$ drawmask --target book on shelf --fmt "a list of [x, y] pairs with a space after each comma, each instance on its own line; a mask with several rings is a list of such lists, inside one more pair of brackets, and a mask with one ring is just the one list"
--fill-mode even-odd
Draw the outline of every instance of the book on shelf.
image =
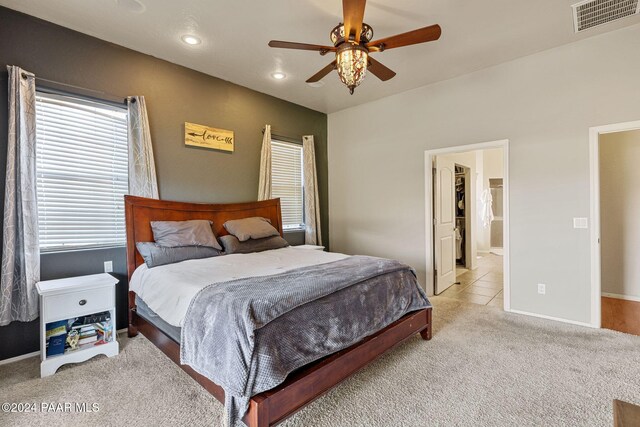
[[56, 335], [49, 338], [47, 347], [46, 348], [46, 355], [49, 356], [62, 355], [65, 351], [65, 346], [67, 334], [66, 333]]
[[57, 335], [66, 334], [67, 330], [67, 323], [66, 319], [61, 321], [53, 322], [46, 324], [46, 339]]
[[91, 325], [83, 325], [73, 326], [72, 325], [71, 330], [76, 330], [81, 336], [84, 335], [92, 334], [96, 332], [96, 328], [94, 324], [89, 324]]
[[111, 320], [111, 313], [107, 311], [84, 316], [48, 323], [46, 326], [46, 352], [47, 356], [54, 356], [102, 344], [113, 341], [113, 323]]
[[94, 335], [84, 336], [80, 336], [80, 338], [78, 342], [78, 345], [82, 345], [95, 342], [98, 341], [98, 337], [97, 334], [92, 334]]
[[106, 312], [96, 313], [91, 315], [83, 316], [76, 318], [71, 327], [94, 324], [102, 322], [106, 322], [111, 320], [111, 313], [108, 311], [104, 311]]

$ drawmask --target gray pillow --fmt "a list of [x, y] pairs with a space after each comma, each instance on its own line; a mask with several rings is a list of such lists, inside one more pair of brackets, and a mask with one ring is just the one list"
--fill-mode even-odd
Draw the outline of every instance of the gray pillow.
[[199, 246], [211, 247], [219, 250], [223, 250], [216, 238], [211, 227], [211, 221], [205, 220], [189, 220], [185, 221], [151, 221], [151, 226], [155, 241], [159, 246], [172, 247]]
[[161, 246], [153, 242], [139, 242], [135, 245], [148, 267], [152, 268], [157, 266], [175, 263], [191, 259], [196, 259], [212, 257], [220, 255], [220, 251], [211, 247], [199, 246], [171, 247]]
[[281, 234], [270, 223], [268, 219], [260, 217], [251, 217], [242, 219], [225, 221], [224, 225], [225, 229], [231, 234], [237, 237], [242, 242], [252, 239], [258, 239], [273, 236], [278, 236]]
[[226, 235], [220, 237], [223, 247], [224, 245], [225, 254], [242, 253], [242, 254], [258, 252], [274, 249], [277, 249], [289, 246], [288, 242], [278, 235], [259, 239], [252, 239], [242, 242], [236, 237], [232, 235]]

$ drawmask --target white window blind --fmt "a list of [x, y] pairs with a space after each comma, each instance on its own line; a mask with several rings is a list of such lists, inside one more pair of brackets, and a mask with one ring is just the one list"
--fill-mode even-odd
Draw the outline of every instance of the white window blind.
[[281, 210], [284, 229], [300, 228], [304, 226], [303, 189], [302, 146], [295, 144], [278, 141], [272, 141], [272, 198], [281, 198]]
[[94, 247], [117, 246], [125, 244], [124, 204], [123, 199], [128, 190], [127, 113], [125, 108], [71, 97], [38, 92], [36, 99], [36, 154], [39, 239], [41, 250], [48, 251]]

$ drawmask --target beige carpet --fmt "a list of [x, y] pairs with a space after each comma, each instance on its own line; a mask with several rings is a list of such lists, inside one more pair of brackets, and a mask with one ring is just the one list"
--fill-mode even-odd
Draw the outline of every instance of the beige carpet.
[[[606, 330], [595, 330], [505, 313], [496, 308], [469, 304], [440, 297], [434, 299], [435, 336], [430, 342], [415, 338], [380, 359], [285, 422], [284, 426], [373, 426], [480, 425], [503, 426], [608, 426], [612, 424], [611, 402], [614, 397], [640, 404], [640, 338]], [[97, 413], [0, 414], [0, 426], [202, 426], [220, 425], [223, 407], [142, 336], [132, 340], [121, 338], [122, 352], [117, 358], [100, 357], [83, 364], [63, 368], [52, 377], [40, 380], [37, 358], [0, 366], [0, 402], [95, 402], [100, 405]]]

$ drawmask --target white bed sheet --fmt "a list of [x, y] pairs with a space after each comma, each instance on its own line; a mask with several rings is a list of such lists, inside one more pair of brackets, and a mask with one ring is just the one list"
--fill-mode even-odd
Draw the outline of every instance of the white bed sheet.
[[185, 261], [178, 263], [149, 268], [143, 263], [133, 273], [129, 286], [156, 314], [173, 326], [182, 327], [189, 306], [192, 300], [199, 291], [208, 285], [242, 278], [273, 275], [303, 267], [327, 263], [347, 258], [348, 255], [301, 248], [291, 247], [248, 254], [235, 254]]

